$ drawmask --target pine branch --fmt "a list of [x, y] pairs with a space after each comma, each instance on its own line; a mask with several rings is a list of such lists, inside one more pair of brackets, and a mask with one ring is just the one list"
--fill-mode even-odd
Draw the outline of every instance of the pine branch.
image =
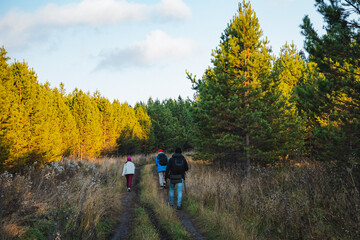
[[356, 6], [349, 0], [345, 0], [346, 3], [351, 6], [360, 14], [360, 8]]

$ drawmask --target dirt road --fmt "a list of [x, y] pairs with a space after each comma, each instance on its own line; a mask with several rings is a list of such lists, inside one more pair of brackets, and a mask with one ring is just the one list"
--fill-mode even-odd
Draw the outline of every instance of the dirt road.
[[[140, 191], [139, 185], [141, 178], [141, 167], [136, 167], [135, 173], [131, 192], [126, 192], [122, 198], [122, 214], [120, 217], [120, 222], [110, 239], [113, 240], [125, 239], [129, 239], [132, 229], [132, 220], [134, 216], [134, 209], [140, 206], [144, 208], [148, 215], [151, 222], [159, 234], [159, 239], [163, 240], [167, 240], [171, 239], [170, 235], [168, 234], [167, 230], [159, 226], [158, 221], [152, 209], [142, 204], [139, 199]], [[176, 211], [179, 219], [187, 231], [191, 234], [191, 238], [189, 239], [198, 240], [208, 239], [202, 235], [200, 231], [196, 228], [191, 219], [184, 211]], [[159, 194], [162, 194], [164, 201], [167, 201], [167, 190], [159, 190]]]

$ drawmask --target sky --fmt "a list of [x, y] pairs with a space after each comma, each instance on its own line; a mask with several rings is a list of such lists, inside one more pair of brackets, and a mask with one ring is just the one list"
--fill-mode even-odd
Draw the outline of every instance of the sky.
[[[147, 102], [149, 98], [162, 100], [171, 98], [176, 99], [180, 96], [184, 99], [188, 98], [193, 99], [194, 91], [186, 75], [186, 70], [199, 78], [211, 64], [211, 52], [219, 46], [221, 34], [238, 10], [238, 1], [229, 0], [84, 0], [0, 0], [0, 46], [4, 46], [11, 63], [15, 61], [25, 61], [36, 73], [40, 83], [49, 82], [52, 88], [57, 87], [63, 82], [68, 94], [76, 88], [92, 93], [99, 91], [101, 95], [112, 101], [116, 99], [122, 103], [126, 102], [133, 106], [138, 102]], [[321, 31], [323, 21], [321, 15], [316, 12], [315, 0], [252, 0], [250, 3], [258, 18], [264, 36], [268, 39], [274, 55], [279, 55], [280, 49], [286, 43], [294, 43], [299, 50], [303, 49], [304, 38], [301, 34], [300, 25], [304, 16], [308, 14], [316, 29]]]

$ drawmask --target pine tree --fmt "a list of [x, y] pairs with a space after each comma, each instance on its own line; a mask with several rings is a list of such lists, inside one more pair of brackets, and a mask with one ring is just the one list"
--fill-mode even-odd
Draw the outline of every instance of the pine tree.
[[75, 119], [70, 110], [67, 100], [67, 96], [65, 96], [65, 91], [64, 86], [65, 85], [61, 84], [59, 89], [55, 88], [53, 91], [54, 102], [53, 103], [55, 107], [54, 111], [55, 111], [59, 120], [60, 136], [62, 144], [61, 145], [61, 150], [62, 156], [67, 157], [72, 157], [76, 156], [76, 152], [79, 146], [79, 141], [78, 143], [79, 136], [79, 132], [76, 126]]
[[122, 120], [121, 113], [121, 103], [118, 101], [120, 100], [115, 100], [112, 102], [112, 106], [114, 117], [114, 124], [116, 143], [116, 148], [114, 152], [114, 153], [116, 156], [120, 156], [121, 154], [120, 149], [118, 145], [118, 140], [122, 130], [122, 123], [121, 118]]
[[0, 50], [0, 171], [4, 166], [5, 160], [8, 159], [10, 153], [9, 152], [10, 147], [6, 140], [5, 136], [7, 131], [7, 127], [8, 119], [10, 114], [10, 110], [11, 102], [13, 102], [13, 96], [7, 89], [5, 84], [9, 81], [10, 77], [10, 73], [7, 61], [10, 59], [7, 55], [7, 52], [3, 46]]
[[249, 169], [250, 159], [258, 159], [265, 153], [269, 151], [267, 142], [271, 129], [269, 119], [270, 106], [267, 99], [266, 91], [270, 86], [271, 58], [267, 44], [267, 40], [261, 40], [262, 34], [257, 17], [250, 4], [244, 1], [239, 6], [238, 11], [222, 35], [220, 45], [213, 53], [212, 63], [215, 67], [207, 69], [202, 79], [197, 81], [189, 75], [193, 82], [193, 86], [197, 93], [195, 107], [195, 120], [199, 133], [197, 142], [200, 152], [213, 154], [219, 159], [225, 159], [243, 163], [243, 168], [247, 173]]
[[192, 106], [192, 102], [188, 99], [184, 101], [180, 95], [177, 100], [168, 99], [163, 102], [164, 107], [169, 108], [171, 113], [174, 118], [173, 132], [172, 134], [176, 137], [171, 141], [175, 141], [176, 146], [180, 147], [185, 150], [193, 149], [192, 136], [192, 131], [193, 121], [191, 112]]
[[26, 63], [15, 62], [6, 68], [8, 74], [1, 79], [2, 94], [6, 94], [3, 99], [5, 101], [1, 105], [4, 109], [6, 116], [2, 117], [1, 128], [1, 145], [4, 151], [2, 157], [2, 161], [6, 169], [13, 170], [21, 169], [26, 165], [31, 164], [36, 161], [41, 164], [55, 160], [61, 155], [61, 141], [57, 115], [54, 113], [52, 93], [48, 85], [42, 85], [38, 83], [36, 75], [34, 71], [30, 69]]
[[10, 147], [10, 155], [6, 163], [12, 168], [18, 166], [24, 166], [29, 158], [29, 154], [32, 150], [31, 142], [32, 134], [31, 127], [32, 129], [31, 117], [33, 113], [32, 106], [34, 106], [37, 92], [39, 91], [39, 87], [37, 83], [33, 72], [29, 72], [28, 66], [24, 63], [16, 62], [9, 67], [11, 75], [8, 81], [4, 82], [9, 94], [13, 95], [12, 101], [10, 104], [10, 109], [6, 134], [6, 139]]
[[81, 90], [75, 89], [69, 97], [70, 98], [69, 105], [76, 122], [79, 133], [79, 140], [78, 138], [79, 146], [77, 152], [78, 158], [82, 159], [90, 157], [97, 157], [100, 153], [103, 145], [102, 138], [102, 133], [100, 113], [94, 100], [92, 100], [88, 93], [85, 93]]
[[36, 95], [35, 106], [32, 107], [33, 113], [30, 119], [32, 126], [32, 136], [31, 140], [32, 150], [32, 158], [38, 158], [37, 162], [41, 164], [57, 160], [59, 160], [63, 152], [62, 144], [62, 140], [60, 126], [60, 120], [58, 117], [56, 106], [54, 103], [55, 97], [49, 84], [45, 83], [47, 84], [41, 85], [37, 96]]
[[141, 151], [142, 153], [146, 153], [149, 151], [148, 146], [149, 142], [149, 138], [151, 129], [151, 121], [150, 117], [147, 113], [147, 110], [145, 104], [141, 103], [137, 103], [135, 106], [135, 111], [136, 117], [141, 127], [141, 132], [142, 132], [139, 138], [140, 142], [139, 143], [141, 147]]
[[125, 102], [125, 103], [121, 105], [118, 111], [117, 121], [118, 137], [117, 141], [119, 154], [123, 155], [130, 154], [134, 154], [140, 151], [140, 146], [139, 142], [143, 135], [142, 128], [136, 116], [135, 110]]
[[275, 60], [272, 72], [273, 81], [271, 90], [273, 95], [275, 95], [277, 99], [274, 103], [279, 110], [277, 116], [272, 123], [272, 127], [278, 128], [273, 132], [278, 132], [276, 139], [274, 148], [282, 158], [284, 160], [290, 156], [300, 155], [304, 146], [305, 131], [306, 125], [305, 117], [300, 114], [297, 105], [295, 88], [299, 85], [301, 81], [304, 77], [306, 72], [307, 66], [306, 62], [301, 57], [294, 44], [285, 44], [280, 51], [280, 56]]
[[360, 26], [359, 18], [360, 12], [360, 2], [356, 0], [334, 0], [328, 1], [320, 0], [316, 0], [316, 6], [319, 13], [323, 15], [325, 21], [324, 28], [326, 32], [323, 36], [319, 36], [313, 27], [309, 17], [307, 15], [303, 20], [302, 29], [302, 33], [305, 37], [305, 48], [309, 55], [309, 61], [315, 62], [319, 71], [324, 77], [315, 78], [311, 86], [307, 86], [305, 91], [310, 91], [314, 94], [311, 98], [303, 99], [313, 107], [309, 109], [309, 114], [315, 118], [314, 141], [318, 143], [314, 148], [319, 153], [328, 152], [319, 157], [326, 159], [333, 158], [339, 160], [347, 160], [353, 158], [359, 158], [360, 140], [360, 123], [359, 119], [360, 105]]
[[101, 116], [101, 125], [103, 134], [102, 135], [102, 140], [103, 144], [102, 149], [103, 154], [110, 154], [116, 150], [116, 141], [117, 135], [116, 137], [115, 120], [114, 113], [112, 105], [109, 100], [102, 96], [101, 96], [99, 92], [95, 92], [93, 97], [96, 103]]
[[151, 119], [151, 129], [150, 133], [151, 147], [154, 151], [160, 148], [170, 151], [174, 150], [175, 147], [180, 146], [181, 132], [181, 129], [179, 121], [176, 117], [174, 117], [171, 111], [170, 104], [166, 104], [166, 102], [173, 102], [173, 100], [168, 100], [161, 102], [157, 99], [155, 102], [151, 98], [148, 100], [147, 107], [148, 113]]

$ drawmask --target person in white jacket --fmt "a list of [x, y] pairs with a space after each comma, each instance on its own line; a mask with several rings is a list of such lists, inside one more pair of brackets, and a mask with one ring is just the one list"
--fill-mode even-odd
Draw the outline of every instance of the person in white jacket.
[[131, 192], [131, 187], [132, 181], [135, 171], [135, 166], [133, 162], [131, 161], [131, 157], [129, 157], [128, 156], [127, 161], [124, 165], [123, 169], [122, 176], [125, 176], [127, 180], [127, 191]]

